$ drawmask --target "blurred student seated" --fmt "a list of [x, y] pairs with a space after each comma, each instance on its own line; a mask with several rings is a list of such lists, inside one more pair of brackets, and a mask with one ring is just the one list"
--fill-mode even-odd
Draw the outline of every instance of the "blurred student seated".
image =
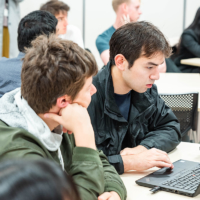
[[27, 161], [19, 159], [20, 160], [11, 160], [0, 163], [0, 199], [3, 200], [64, 200], [80, 200], [79, 194], [77, 189], [71, 177], [65, 172], [55, 163], [47, 159], [31, 161]]
[[[142, 13], [141, 11], [140, 4], [141, 4], [140, 0], [112, 0], [112, 7], [116, 14], [116, 18], [114, 24], [97, 37], [96, 42], [96, 46], [99, 52], [101, 58], [105, 66], [108, 63], [109, 59], [109, 47], [110, 49], [109, 42], [111, 38], [111, 37], [115, 31], [123, 25], [129, 22], [136, 22], [139, 18]], [[168, 57], [163, 64], [159, 66], [159, 72], [163, 73], [168, 72], [172, 72], [176, 73], [181, 71], [175, 66], [175, 65]]]
[[25, 54], [24, 53], [26, 48], [30, 47], [31, 43], [32, 39], [33, 40], [38, 36], [44, 34], [48, 35], [52, 33], [56, 33], [56, 30], [57, 20], [51, 13], [44, 11], [34, 11], [27, 15], [23, 18], [21, 20], [18, 27], [18, 48], [20, 52], [18, 56], [18, 57], [10, 59], [6, 58], [5, 57], [0, 59], [0, 97], [2, 97], [5, 93], [17, 88], [21, 86], [21, 76], [22, 60]]
[[196, 57], [200, 58], [200, 8], [198, 8], [194, 20], [190, 26], [186, 29], [184, 31], [181, 36], [177, 51], [177, 55], [173, 56], [175, 57], [174, 61], [181, 71], [185, 73], [200, 73], [200, 67], [198, 67], [187, 65], [181, 64], [181, 60], [183, 59], [196, 58]]
[[109, 59], [109, 42], [111, 37], [116, 30], [126, 23], [131, 22], [136, 22], [139, 18], [142, 13], [140, 7], [140, 0], [112, 0], [112, 5], [113, 9], [116, 14], [116, 18], [114, 24], [97, 37], [96, 42], [96, 46], [98, 50], [102, 60], [105, 66], [108, 63]]
[[80, 30], [76, 26], [69, 24], [68, 23], [68, 18], [67, 20], [68, 14], [69, 9], [70, 11], [70, 7], [65, 3], [61, 1], [57, 0], [51, 0], [41, 6], [40, 10], [48, 11], [49, 12], [53, 14], [58, 20], [57, 28], [57, 32], [60, 38], [72, 41], [75, 43], [77, 43], [80, 47], [84, 48], [84, 46], [82, 36]]
[[[96, 149], [94, 133], [87, 108], [91, 100], [91, 96], [97, 91], [92, 82], [92, 77], [97, 73], [98, 69], [96, 62], [92, 54], [86, 51], [71, 41], [63, 40], [55, 35], [48, 37], [42, 35], [32, 42], [31, 47], [27, 49], [24, 57], [21, 76], [21, 87], [5, 94], [0, 100], [0, 161], [13, 158], [38, 159], [47, 158], [60, 164], [63, 170], [72, 176], [78, 188], [82, 200], [97, 199], [105, 200], [109, 199], [122, 200], [126, 200], [126, 190], [122, 181], [114, 168], [109, 163], [103, 152]], [[64, 134], [62, 127], [64, 127]]]

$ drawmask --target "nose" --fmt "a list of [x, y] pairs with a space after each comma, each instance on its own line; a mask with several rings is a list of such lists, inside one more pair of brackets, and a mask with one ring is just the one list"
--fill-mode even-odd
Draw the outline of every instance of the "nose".
[[91, 96], [97, 92], [97, 91], [96, 87], [92, 84], [90, 93], [91, 95]]
[[64, 25], [67, 26], [68, 24], [68, 20], [69, 19], [65, 18], [65, 22]]
[[142, 13], [141, 8], [139, 8], [139, 12], [138, 12], [140, 16]]
[[150, 75], [150, 79], [153, 80], [158, 80], [160, 77], [159, 69], [160, 68], [156, 67], [153, 73], [153, 74]]

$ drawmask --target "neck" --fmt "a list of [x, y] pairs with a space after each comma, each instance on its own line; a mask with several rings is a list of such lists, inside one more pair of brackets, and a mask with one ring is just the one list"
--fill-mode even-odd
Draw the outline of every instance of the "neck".
[[[38, 115], [47, 125], [51, 131], [55, 129], [59, 124], [59, 123], [51, 119], [47, 118], [44, 117], [44, 114], [38, 114]], [[53, 108], [48, 111], [48, 113], [51, 113], [59, 115], [60, 109], [58, 107], [54, 106]]]
[[114, 25], [113, 25], [115, 29], [116, 29], [120, 28], [123, 24], [122, 18], [123, 20], [123, 15], [118, 13], [116, 17], [116, 19]]
[[111, 68], [112, 82], [113, 80], [114, 93], [117, 94], [122, 94], [120, 95], [127, 94], [130, 90], [131, 92], [131, 88], [127, 86], [127, 85], [124, 81], [123, 76], [122, 78], [122, 73], [114, 64]]

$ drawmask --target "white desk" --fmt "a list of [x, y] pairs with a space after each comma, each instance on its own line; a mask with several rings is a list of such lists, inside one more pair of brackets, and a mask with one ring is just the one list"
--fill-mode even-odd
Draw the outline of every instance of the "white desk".
[[[146, 187], [140, 186], [135, 183], [135, 181], [155, 171], [158, 168], [152, 168], [152, 169], [142, 172], [131, 171], [127, 173], [124, 173], [121, 177], [126, 187], [127, 191], [127, 200], [179, 200], [185, 200], [200, 199], [200, 195], [197, 196], [193, 198], [177, 194], [169, 193], [170, 192], [158, 191], [157, 193], [153, 194], [149, 191], [151, 189]], [[189, 143], [182, 142], [177, 148], [170, 153], [169, 152], [169, 156], [172, 162], [174, 162], [180, 159], [190, 160], [193, 161], [200, 162], [200, 152], [199, 148], [200, 146], [199, 144]]]
[[[196, 73], [160, 73], [160, 79], [154, 83], [157, 85], [159, 95], [160, 94], [177, 94], [191, 92], [199, 92], [200, 95], [200, 74]], [[199, 96], [198, 106], [198, 110], [200, 113], [200, 98]]]
[[192, 58], [188, 59], [183, 59], [181, 60], [181, 64], [190, 65], [198, 67], [200, 67], [200, 58]]

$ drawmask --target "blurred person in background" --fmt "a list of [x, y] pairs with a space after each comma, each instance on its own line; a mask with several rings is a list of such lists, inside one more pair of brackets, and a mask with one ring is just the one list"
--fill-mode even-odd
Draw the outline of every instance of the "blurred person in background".
[[1, 58], [0, 61], [0, 98], [7, 92], [11, 91], [12, 90], [21, 86], [21, 78], [22, 58], [24, 57], [25, 53], [24, 53], [26, 48], [30, 47], [32, 40], [33, 40], [38, 36], [42, 34], [48, 35], [56, 32], [57, 19], [51, 13], [44, 11], [34, 11], [22, 18], [19, 24], [18, 29], [18, 39], [17, 37], [18, 48], [20, 52], [17, 57], [13, 58]]
[[181, 71], [185, 73], [200, 73], [200, 68], [198, 67], [187, 65], [181, 64], [181, 60], [183, 59], [196, 58], [196, 57], [200, 58], [200, 6], [197, 11], [194, 19], [191, 25], [186, 29], [184, 31], [181, 36], [179, 44], [177, 49], [178, 49], [177, 55], [175, 55], [175, 57], [174, 61]]
[[142, 13], [140, 7], [140, 0], [112, 0], [112, 7], [116, 14], [116, 18], [114, 24], [108, 29], [98, 36], [96, 40], [96, 46], [98, 50], [102, 60], [105, 66], [108, 63], [109, 59], [109, 42], [111, 38], [111, 37], [115, 31], [117, 29], [123, 25], [128, 22], [136, 22], [139, 18]]
[[115, 23], [108, 29], [98, 36], [96, 40], [96, 46], [98, 50], [102, 60], [105, 66], [108, 63], [109, 59], [109, 47], [110, 49], [109, 42], [111, 37], [115, 31], [117, 29], [123, 25], [128, 22], [136, 22], [139, 18], [142, 13], [141, 9], [140, 8], [140, 0], [113, 0], [112, 2], [113, 10], [115, 11], [116, 15]]
[[77, 43], [80, 47], [84, 48], [84, 46], [82, 36], [80, 31], [76, 26], [69, 24], [68, 23], [68, 13], [70, 9], [70, 7], [65, 3], [61, 1], [57, 0], [51, 0], [41, 6], [40, 9], [40, 10], [47, 11], [51, 13], [57, 18], [58, 22], [57, 27], [57, 31], [60, 38], [72, 41], [75, 43]]
[[[126, 23], [130, 22], [134, 22], [138, 21], [139, 18], [142, 13], [140, 6], [141, 2], [140, 0], [112, 0], [112, 7], [116, 14], [116, 19], [114, 25], [112, 26], [97, 37], [96, 42], [96, 46], [99, 52], [101, 58], [105, 66], [108, 63], [109, 59], [109, 42], [111, 37], [116, 30]], [[164, 63], [163, 64], [159, 66], [159, 72], [163, 73], [168, 72], [180, 72], [180, 70], [175, 65], [170, 58], [166, 58]]]
[[16, 57], [19, 52], [18, 53], [17, 42], [17, 30], [18, 24], [20, 20], [20, 12], [19, 3], [23, 1], [24, 0], [0, 0], [0, 56], [10, 58]]
[[67, 173], [62, 170], [58, 164], [46, 159], [41, 160], [30, 161], [20, 160], [13, 160], [5, 161], [0, 163], [0, 199], [3, 200], [63, 200], [80, 200], [80, 198], [76, 187], [71, 177], [67, 175]]

